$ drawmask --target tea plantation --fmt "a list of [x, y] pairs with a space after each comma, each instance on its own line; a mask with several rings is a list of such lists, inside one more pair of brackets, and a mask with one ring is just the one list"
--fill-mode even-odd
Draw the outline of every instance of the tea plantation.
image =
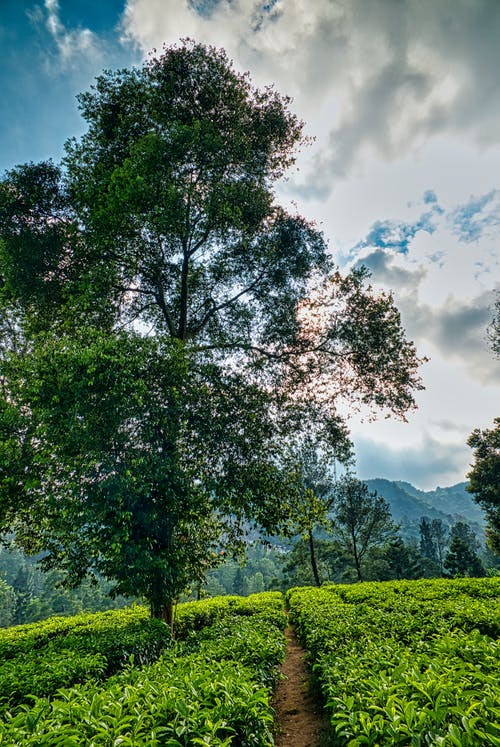
[[[269, 592], [245, 597], [222, 597], [177, 605], [175, 642], [164, 623], [151, 619], [143, 607], [50, 620], [0, 630], [0, 746], [73, 747], [166, 746], [271, 747], [276, 726], [270, 700], [285, 653], [283, 596]], [[308, 654], [332, 727], [331, 745], [423, 747], [429, 745], [465, 747], [500, 746], [499, 615], [500, 579], [425, 580], [294, 588], [287, 593], [288, 616]]]
[[500, 648], [498, 640], [500, 629], [500, 578], [485, 579], [429, 580], [374, 583], [289, 590], [290, 618], [310, 656], [324, 698], [334, 734], [333, 744], [350, 746], [373, 745], [471, 747], [500, 746]]
[[0, 700], [3, 718], [0, 724], [0, 744], [52, 747], [79, 745], [87, 747], [157, 745], [176, 747], [192, 745], [272, 745], [271, 729], [273, 722], [270, 697], [278, 667], [285, 654], [283, 597], [278, 593], [267, 593], [246, 598], [227, 597], [179, 605], [177, 615], [177, 636], [175, 644], [163, 622], [148, 619], [146, 610], [141, 608], [50, 620], [0, 631]]

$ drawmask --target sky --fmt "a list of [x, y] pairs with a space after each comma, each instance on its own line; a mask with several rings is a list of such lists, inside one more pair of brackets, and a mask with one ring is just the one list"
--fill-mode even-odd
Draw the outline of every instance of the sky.
[[225, 48], [237, 69], [249, 71], [255, 86], [274, 84], [279, 92], [294, 97], [292, 106], [315, 141], [300, 154], [296, 166], [277, 190], [278, 200], [318, 223], [328, 240], [330, 251], [342, 270], [364, 263], [371, 270], [373, 287], [392, 291], [409, 338], [415, 342], [419, 355], [430, 358], [421, 370], [425, 390], [417, 394], [418, 411], [409, 413], [407, 423], [382, 417], [373, 423], [356, 416], [350, 420], [359, 477], [406, 480], [425, 490], [464, 481], [473, 457], [466, 438], [475, 427], [488, 428], [500, 413], [500, 362], [489, 349], [486, 332], [500, 286], [500, 24], [500, 0], [200, 0], [0, 0], [0, 173], [19, 163], [61, 158], [65, 140], [84, 131], [75, 96], [88, 88], [102, 69], [140, 65], [150, 51], [187, 37]]

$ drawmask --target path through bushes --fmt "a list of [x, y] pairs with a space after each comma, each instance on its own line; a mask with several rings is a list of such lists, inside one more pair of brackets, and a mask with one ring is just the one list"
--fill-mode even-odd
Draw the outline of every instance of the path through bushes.
[[281, 670], [285, 678], [278, 685], [275, 696], [274, 703], [278, 728], [276, 736], [276, 747], [319, 747], [326, 744], [326, 735], [328, 727], [328, 721], [323, 714], [321, 706], [311, 689], [310, 678], [306, 664], [306, 654], [298, 642], [293, 630], [289, 626], [285, 632], [287, 639], [287, 653]]

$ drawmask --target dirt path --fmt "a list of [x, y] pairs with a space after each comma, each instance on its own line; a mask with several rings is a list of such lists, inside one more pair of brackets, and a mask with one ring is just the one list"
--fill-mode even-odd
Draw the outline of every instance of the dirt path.
[[328, 721], [323, 714], [320, 705], [310, 691], [309, 682], [309, 674], [307, 670], [304, 651], [300, 646], [294, 633], [291, 628], [287, 628], [285, 632], [287, 639], [287, 653], [281, 670], [286, 679], [279, 683], [274, 698], [274, 707], [276, 711], [277, 732], [276, 737], [276, 747], [319, 747], [326, 744], [325, 739], [328, 725]]

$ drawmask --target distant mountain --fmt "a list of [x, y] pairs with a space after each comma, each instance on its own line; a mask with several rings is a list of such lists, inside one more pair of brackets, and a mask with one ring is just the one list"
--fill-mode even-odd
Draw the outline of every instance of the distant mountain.
[[484, 525], [484, 513], [480, 506], [473, 500], [472, 495], [466, 491], [467, 482], [463, 482], [446, 488], [438, 487], [434, 490], [425, 492], [419, 490], [410, 484], [405, 482], [398, 482], [396, 483], [409, 493], [431, 506], [450, 515], [463, 517], [472, 522]]
[[471, 524], [479, 535], [484, 536], [484, 514], [480, 507], [474, 502], [472, 496], [465, 490], [466, 482], [445, 488], [439, 487], [432, 491], [421, 491], [409, 483], [401, 481], [392, 481], [378, 478], [365, 481], [371, 490], [376, 490], [378, 494], [384, 497], [390, 505], [394, 520], [409, 534], [417, 535], [420, 518], [426, 516], [432, 519], [440, 519], [448, 526], [452, 526], [456, 521], [461, 520]]

